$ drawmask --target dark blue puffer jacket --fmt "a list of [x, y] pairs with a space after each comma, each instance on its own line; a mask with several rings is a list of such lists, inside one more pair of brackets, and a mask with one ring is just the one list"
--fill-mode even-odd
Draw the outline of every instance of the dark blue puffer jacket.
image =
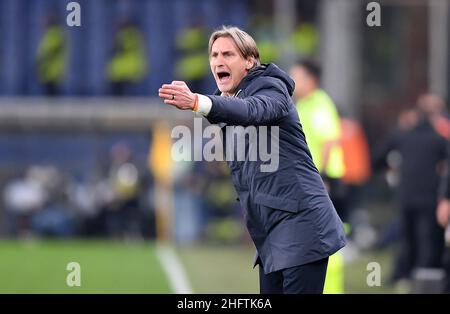
[[[294, 90], [294, 81], [274, 64], [257, 66], [240, 83], [235, 97], [225, 97], [217, 95], [207, 95], [212, 101], [212, 107], [207, 117], [209, 122], [215, 124], [222, 123], [223, 138], [229, 140], [225, 135], [227, 128], [254, 127], [259, 138], [264, 127], [271, 149], [278, 149], [278, 161], [276, 169], [273, 169], [273, 161], [263, 160], [260, 156], [255, 160], [246, 155], [245, 160], [231, 160], [227, 161], [231, 171], [232, 178], [244, 214], [247, 227], [257, 249], [258, 262], [262, 263], [265, 273], [296, 266], [322, 259], [334, 253], [344, 246], [346, 242], [342, 223], [330, 199], [320, 176], [312, 160], [299, 119], [298, 114], [291, 97]], [[247, 136], [245, 143], [246, 153], [258, 145], [257, 139]], [[224, 151], [233, 148], [224, 141]], [[272, 162], [272, 167], [270, 171], [262, 170]], [[269, 142], [277, 137], [278, 141]]]

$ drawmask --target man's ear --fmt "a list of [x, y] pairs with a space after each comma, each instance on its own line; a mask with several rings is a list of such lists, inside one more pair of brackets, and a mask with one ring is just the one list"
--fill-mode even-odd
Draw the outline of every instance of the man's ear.
[[253, 58], [248, 58], [246, 61], [246, 70], [248, 71], [253, 67], [255, 62]]

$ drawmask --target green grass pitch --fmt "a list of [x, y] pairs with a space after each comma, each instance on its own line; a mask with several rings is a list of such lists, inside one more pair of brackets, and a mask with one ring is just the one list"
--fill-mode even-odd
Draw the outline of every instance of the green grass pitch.
[[[154, 248], [151, 244], [141, 243], [126, 244], [122, 242], [96, 241], [0, 241], [0, 293], [139, 293], [172, 293], [167, 278], [156, 257]], [[65, 281], [72, 271], [65, 268], [71, 262], [77, 262], [80, 266], [80, 286], [69, 287]]]

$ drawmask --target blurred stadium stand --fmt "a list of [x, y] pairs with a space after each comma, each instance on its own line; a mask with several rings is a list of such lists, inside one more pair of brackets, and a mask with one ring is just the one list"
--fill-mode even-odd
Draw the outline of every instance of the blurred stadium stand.
[[[154, 95], [161, 84], [173, 79], [174, 68], [176, 55], [174, 38], [181, 29], [186, 26], [192, 17], [199, 16], [210, 29], [222, 24], [233, 24], [246, 27], [248, 8], [245, 1], [230, 0], [225, 2], [199, 1], [179, 1], [151, 0], [115, 1], [105, 0], [91, 1], [81, 0], [77, 2], [81, 5], [82, 27], [66, 27], [66, 5], [71, 1], [45, 0], [34, 1], [22, 0], [13, 1], [0, 0], [0, 54], [1, 58], [0, 95], [39, 95], [44, 93], [36, 78], [35, 54], [44, 31], [45, 21], [49, 13], [54, 14], [57, 20], [63, 27], [67, 35], [69, 44], [69, 54], [66, 75], [62, 90], [62, 95], [106, 95], [111, 93], [107, 83], [105, 67], [112, 53], [114, 35], [122, 19], [132, 19], [142, 32], [146, 43], [145, 50], [149, 65], [149, 74], [133, 90], [134, 95]], [[206, 88], [213, 89], [213, 81], [210, 80]]]

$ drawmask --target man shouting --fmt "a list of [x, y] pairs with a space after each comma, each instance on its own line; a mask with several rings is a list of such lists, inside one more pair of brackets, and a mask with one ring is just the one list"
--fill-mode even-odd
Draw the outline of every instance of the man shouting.
[[[192, 110], [202, 115], [211, 123], [223, 126], [246, 127], [253, 126], [258, 130], [262, 127], [272, 126], [278, 128], [278, 138], [279, 166], [271, 171], [262, 171], [263, 160], [251, 160], [247, 158], [242, 161], [227, 160], [249, 232], [257, 249], [257, 253], [254, 265], [259, 265], [260, 293], [322, 293], [327, 269], [328, 257], [343, 247], [346, 243], [342, 222], [338, 216], [310, 154], [296, 109], [291, 98], [294, 88], [294, 81], [274, 64], [260, 64], [258, 49], [252, 37], [245, 32], [235, 27], [224, 27], [212, 34], [209, 41], [209, 55], [210, 67], [216, 81], [218, 90], [214, 95], [204, 95], [193, 93], [184, 82], [175, 81], [170, 84], [164, 84], [159, 90], [159, 95], [166, 104], [172, 105], [182, 110]], [[251, 140], [245, 143], [247, 152], [253, 144]], [[231, 148], [224, 142], [224, 150]]]

